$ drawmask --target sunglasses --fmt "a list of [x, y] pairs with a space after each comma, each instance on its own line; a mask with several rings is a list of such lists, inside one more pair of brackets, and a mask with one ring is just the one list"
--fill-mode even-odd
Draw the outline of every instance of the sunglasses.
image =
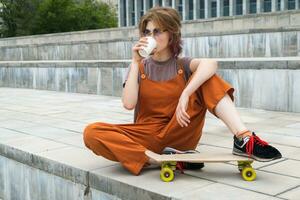
[[156, 28], [154, 29], [152, 30], [154, 31], [151, 31], [147, 29], [144, 30], [143, 35], [144, 37], [151, 36], [153, 33], [153, 37], [154, 35], [155, 37], [161, 35], [162, 33], [168, 31], [166, 30], [161, 30], [157, 28]]

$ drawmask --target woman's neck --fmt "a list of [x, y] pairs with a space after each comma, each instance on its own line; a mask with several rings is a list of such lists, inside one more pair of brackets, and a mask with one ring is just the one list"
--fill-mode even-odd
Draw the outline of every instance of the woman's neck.
[[172, 55], [170, 51], [168, 50], [167, 50], [160, 52], [156, 52], [152, 57], [153, 60], [160, 62], [167, 61]]

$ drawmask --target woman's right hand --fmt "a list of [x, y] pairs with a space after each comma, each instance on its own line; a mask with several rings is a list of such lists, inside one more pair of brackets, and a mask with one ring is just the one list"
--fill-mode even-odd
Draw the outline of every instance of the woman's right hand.
[[140, 50], [144, 48], [142, 47], [146, 47], [148, 43], [147, 40], [147, 38], [146, 37], [142, 37], [132, 48], [132, 60], [135, 62], [139, 63], [139, 62], [144, 58], [140, 56], [138, 52]]

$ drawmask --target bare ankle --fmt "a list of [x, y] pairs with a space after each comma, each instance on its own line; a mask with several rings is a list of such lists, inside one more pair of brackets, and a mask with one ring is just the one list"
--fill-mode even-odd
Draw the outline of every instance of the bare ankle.
[[244, 138], [248, 136], [251, 136], [252, 135], [251, 131], [247, 130], [243, 130], [245, 131], [240, 131], [236, 133], [236, 137], [239, 138]]

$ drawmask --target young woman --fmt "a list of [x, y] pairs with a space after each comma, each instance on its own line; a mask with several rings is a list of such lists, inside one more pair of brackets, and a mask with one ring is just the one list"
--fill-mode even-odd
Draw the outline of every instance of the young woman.
[[[261, 161], [267, 161], [281, 158], [280, 152], [260, 139], [255, 134], [248, 130], [241, 120], [233, 102], [233, 89], [230, 85], [215, 74], [218, 63], [212, 59], [193, 59], [188, 57], [180, 58], [179, 56], [182, 50], [181, 41], [181, 28], [180, 17], [177, 11], [171, 8], [156, 7], [149, 10], [141, 19], [139, 25], [140, 40], [132, 47], [132, 62], [129, 68], [123, 90], [122, 101], [125, 108], [130, 110], [135, 108], [135, 123], [129, 124], [110, 124], [99, 122], [88, 125], [84, 132], [84, 141], [86, 146], [96, 154], [120, 163], [133, 174], [138, 175], [143, 167], [154, 162], [145, 155], [146, 148], [160, 154], [165, 147], [171, 147], [182, 151], [195, 149], [200, 139], [207, 109], [223, 121], [234, 135], [233, 153], [238, 155], [249, 156]], [[137, 52], [148, 44], [145, 36], [153, 36], [158, 45], [149, 58], [143, 59]]]

